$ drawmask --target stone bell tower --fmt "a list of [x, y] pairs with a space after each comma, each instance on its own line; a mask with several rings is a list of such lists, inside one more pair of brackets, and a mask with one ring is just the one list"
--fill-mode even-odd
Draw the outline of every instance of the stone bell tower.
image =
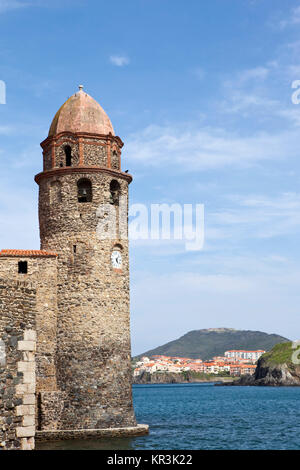
[[[36, 175], [35, 180], [39, 186], [39, 219], [42, 250], [54, 251], [58, 254], [57, 323], [57, 344], [55, 360], [57, 388], [61, 395], [61, 409], [57, 429], [92, 429], [136, 426], [131, 393], [130, 313], [129, 306], [129, 268], [127, 230], [128, 186], [133, 177], [121, 170], [121, 151], [123, 144], [120, 138], [116, 136], [109, 118], [100, 105], [79, 86], [79, 91], [66, 101], [54, 117], [47, 139], [42, 142], [43, 154], [43, 172]], [[113, 236], [100, 237], [96, 229], [99, 223], [99, 207], [111, 207], [116, 219], [116, 230]], [[120, 203], [121, 199], [126, 208], [125, 229], [121, 230], [119, 219]]]

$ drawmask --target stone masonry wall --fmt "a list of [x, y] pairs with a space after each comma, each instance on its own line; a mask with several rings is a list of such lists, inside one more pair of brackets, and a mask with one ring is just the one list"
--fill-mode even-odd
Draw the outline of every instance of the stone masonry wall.
[[[65, 147], [70, 145], [72, 158], [71, 165], [73, 167], [82, 165], [87, 166], [102, 167], [111, 168], [115, 170], [120, 170], [120, 157], [123, 144], [119, 138], [111, 136], [101, 138], [91, 135], [78, 136], [73, 134], [65, 134], [65, 133], [55, 138], [52, 142], [46, 141], [43, 145], [43, 172], [55, 168], [59, 168], [66, 167], [66, 160]], [[82, 158], [80, 162], [80, 154]]]
[[76, 138], [75, 140], [74, 136], [73, 138], [67, 138], [69, 139], [62, 138], [59, 142], [55, 148], [55, 163], [56, 167], [65, 167], [66, 165], [66, 160], [65, 149], [66, 145], [71, 147], [72, 165], [73, 166], [78, 165], [79, 163], [79, 145]]
[[36, 327], [36, 292], [29, 284], [22, 282], [16, 282], [0, 279], [0, 449], [15, 449], [30, 450], [34, 448], [35, 425], [35, 388], [36, 384], [35, 373]]
[[[44, 391], [57, 391], [55, 361], [57, 318], [57, 257], [14, 257], [6, 257], [0, 256], [0, 277], [17, 281], [29, 281], [36, 289], [36, 325], [38, 333], [36, 358], [37, 364], [37, 392]], [[28, 265], [28, 274], [18, 274], [18, 261], [27, 261]]]
[[119, 170], [120, 170], [120, 151], [117, 149], [115, 148], [111, 150], [111, 165], [112, 169]]
[[50, 170], [52, 166], [52, 153], [51, 148], [48, 148], [47, 150], [43, 152], [43, 167], [44, 171], [46, 170]]
[[100, 143], [104, 145], [97, 145], [97, 146], [86, 143], [83, 144], [83, 148], [84, 160], [85, 165], [94, 165], [102, 167], [106, 167], [107, 165], [107, 152], [106, 145], [102, 142]]

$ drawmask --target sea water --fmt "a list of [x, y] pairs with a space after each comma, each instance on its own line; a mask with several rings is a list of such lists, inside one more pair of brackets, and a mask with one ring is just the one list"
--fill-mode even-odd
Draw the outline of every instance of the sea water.
[[108, 449], [114, 450], [129, 449], [141, 450], [146, 449], [168, 450], [185, 449], [189, 450], [228, 449], [300, 449], [300, 387], [262, 387], [214, 386], [214, 384], [194, 383], [196, 384], [167, 384], [133, 385], [134, 406], [138, 423], [150, 424], [150, 435], [142, 437], [83, 441], [67, 441], [38, 444], [38, 449]]

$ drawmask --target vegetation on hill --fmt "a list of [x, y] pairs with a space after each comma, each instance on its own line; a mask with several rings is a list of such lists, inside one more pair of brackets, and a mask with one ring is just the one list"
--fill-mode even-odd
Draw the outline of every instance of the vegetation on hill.
[[266, 353], [261, 357], [260, 362], [262, 366], [271, 365], [287, 364], [288, 365], [292, 363], [292, 355], [294, 351], [292, 348], [292, 342], [287, 342], [281, 343], [275, 345], [270, 351]]
[[262, 349], [268, 351], [278, 343], [283, 343], [289, 341], [288, 339], [276, 334], [269, 334], [258, 331], [238, 330], [223, 328], [217, 329], [206, 329], [190, 331], [181, 337], [175, 340], [136, 356], [136, 359], [142, 356], [161, 355], [197, 358], [207, 360], [215, 356], [223, 355], [226, 350], [235, 349], [240, 349], [251, 350]]

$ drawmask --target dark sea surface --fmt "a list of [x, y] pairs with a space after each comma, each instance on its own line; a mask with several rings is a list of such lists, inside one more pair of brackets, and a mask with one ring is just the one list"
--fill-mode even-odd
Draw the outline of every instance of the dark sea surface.
[[115, 439], [106, 439], [86, 441], [68, 441], [38, 444], [38, 449], [103, 449], [110, 450], [133, 449], [138, 450], [149, 449], [168, 450], [185, 449], [189, 450], [228, 449], [300, 449], [300, 387], [233, 387], [229, 386], [217, 387], [212, 384], [167, 384], [137, 385], [133, 386], [133, 393], [135, 410], [138, 423], [150, 424], [150, 434], [144, 437]]

